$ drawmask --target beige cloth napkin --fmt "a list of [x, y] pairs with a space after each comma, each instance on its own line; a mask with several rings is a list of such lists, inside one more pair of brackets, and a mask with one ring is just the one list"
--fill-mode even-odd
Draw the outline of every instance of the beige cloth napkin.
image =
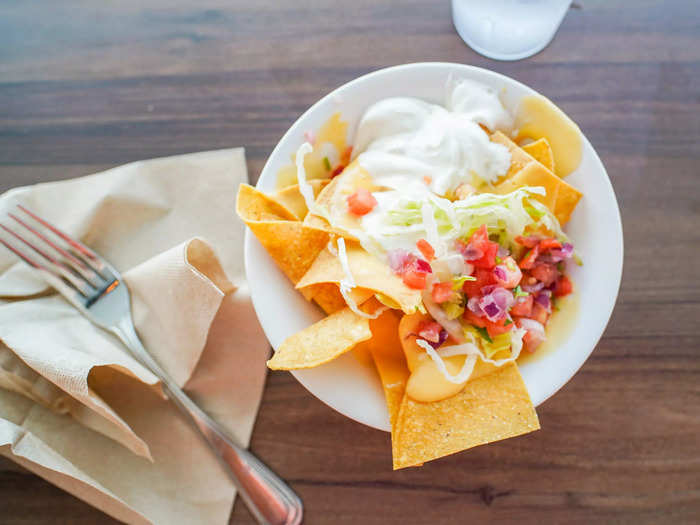
[[[227, 523], [235, 494], [232, 483], [197, 434], [164, 397], [155, 376], [139, 364], [114, 336], [92, 325], [45, 285], [30, 269], [5, 250], [0, 250], [0, 453], [114, 517], [129, 523]], [[121, 270], [132, 293], [132, 312], [141, 338], [154, 357], [188, 393], [242, 443], [248, 443], [262, 393], [268, 344], [255, 317], [244, 277], [242, 255], [244, 227], [233, 211], [238, 184], [247, 180], [243, 149], [232, 149], [137, 162], [83, 178], [11, 190], [0, 198], [0, 212], [19, 201], [93, 247]]]

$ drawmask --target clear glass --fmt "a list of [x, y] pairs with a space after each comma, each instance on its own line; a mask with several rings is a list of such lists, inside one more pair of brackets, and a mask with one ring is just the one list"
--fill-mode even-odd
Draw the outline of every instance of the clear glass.
[[523, 59], [538, 53], [550, 43], [561, 23], [572, 0], [452, 0], [452, 11], [455, 28], [465, 43], [477, 52], [489, 58], [506, 61]]

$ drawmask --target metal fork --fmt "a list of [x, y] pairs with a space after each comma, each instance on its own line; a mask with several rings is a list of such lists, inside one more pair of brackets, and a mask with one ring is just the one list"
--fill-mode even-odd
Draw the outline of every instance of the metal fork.
[[132, 321], [129, 292], [120, 274], [104, 259], [82, 243], [72, 238], [22, 205], [18, 205], [16, 210], [7, 213], [12, 227], [0, 222], [0, 227], [6, 234], [7, 241], [0, 236], [0, 242], [40, 273], [46, 281], [93, 323], [114, 334], [129, 348], [136, 359], [158, 376], [170, 398], [184, 413], [209, 445], [229, 474], [245, 503], [259, 523], [274, 525], [296, 525], [302, 521], [303, 509], [301, 500], [283, 481], [258, 459], [231, 439], [222, 428], [198, 407], [161, 368], [142, 345]]

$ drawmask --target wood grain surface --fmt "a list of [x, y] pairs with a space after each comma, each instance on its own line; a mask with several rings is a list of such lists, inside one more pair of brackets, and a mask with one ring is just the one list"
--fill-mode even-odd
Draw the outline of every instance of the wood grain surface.
[[[231, 146], [245, 145], [251, 178], [255, 181], [266, 158], [289, 125], [318, 98], [348, 80], [385, 66], [416, 61], [451, 61], [482, 66], [514, 77], [554, 99], [580, 125], [604, 161], [620, 202], [625, 236], [625, 266], [619, 300], [609, 326], [594, 353], [572, 381], [539, 409], [542, 431], [480, 448], [412, 470], [391, 472], [389, 436], [350, 421], [319, 402], [286, 373], [270, 373], [251, 448], [288, 480], [305, 500], [308, 524], [577, 523], [688, 523], [700, 521], [700, 161], [700, 10], [696, 1], [578, 1], [572, 7], [552, 44], [536, 57], [513, 63], [493, 62], [472, 52], [453, 31], [448, 1], [335, 1], [125, 0], [119, 2], [3, 0], [0, 4], [0, 189], [81, 175], [133, 160]], [[112, 519], [5, 460], [0, 460], [0, 524], [113, 523]], [[239, 501], [231, 518], [236, 525], [254, 522]]]

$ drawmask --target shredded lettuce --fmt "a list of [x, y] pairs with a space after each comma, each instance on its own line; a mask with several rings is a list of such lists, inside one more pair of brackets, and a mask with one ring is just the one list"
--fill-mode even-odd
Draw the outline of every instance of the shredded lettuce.
[[513, 290], [513, 294], [516, 299], [520, 297], [526, 297], [530, 294], [528, 292], [524, 292], [519, 284]]
[[525, 234], [527, 228], [535, 229], [543, 227], [552, 232], [560, 241], [568, 241], [556, 218], [547, 207], [532, 197], [545, 194], [545, 189], [541, 187], [524, 187], [504, 195], [485, 193], [471, 195], [464, 199], [453, 202], [431, 195], [419, 194], [401, 194], [396, 198], [391, 199], [391, 206], [383, 211], [382, 221], [374, 221], [367, 233], [380, 245], [386, 247], [396, 244], [397, 238], [411, 239], [423, 234], [434, 247], [449, 246], [458, 238], [466, 238], [484, 224], [487, 225], [490, 235], [497, 236], [500, 244], [513, 250], [520, 249], [515, 240], [517, 236]]
[[452, 282], [453, 284], [452, 289], [455, 291], [460, 291], [466, 281], [475, 281], [476, 277], [469, 275], [463, 275], [452, 278]]

